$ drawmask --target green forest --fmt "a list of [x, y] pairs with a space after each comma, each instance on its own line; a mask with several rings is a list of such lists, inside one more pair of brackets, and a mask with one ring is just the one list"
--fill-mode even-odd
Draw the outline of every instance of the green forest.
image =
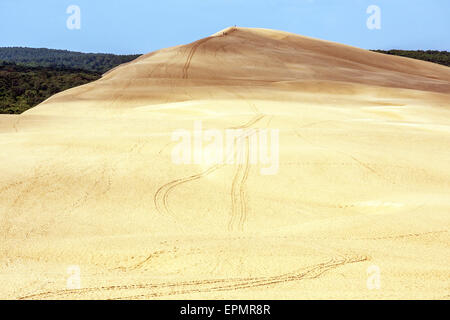
[[382, 50], [373, 50], [371, 51], [387, 54], [394, 55], [411, 58], [435, 63], [447, 66], [450, 66], [450, 52], [446, 51], [426, 50], [428, 51], [419, 50], [415, 51], [407, 50], [390, 50], [386, 51]]
[[0, 62], [0, 113], [15, 114], [19, 114], [40, 103], [56, 93], [99, 79], [101, 74], [90, 71], [56, 67], [33, 67], [17, 65], [11, 62]]
[[59, 92], [94, 81], [100, 78], [103, 73], [121, 64], [133, 60], [140, 55], [90, 54], [61, 50], [8, 47], [0, 49], [0, 113], [19, 114], [33, 107]]
[[8, 47], [0, 48], [0, 61], [13, 62], [19, 65], [24, 65], [34, 67], [49, 67], [64, 68], [79, 69], [101, 73], [104, 73], [118, 65], [128, 62], [137, 58], [140, 55], [124, 55], [104, 54], [84, 53], [61, 50], [38, 48]]
[[[0, 48], [0, 113], [19, 114], [38, 104], [57, 93], [99, 79], [103, 73], [121, 64], [133, 60], [140, 55], [90, 54], [60, 50], [11, 47], [7, 48]], [[373, 50], [382, 53], [418, 59], [450, 66], [450, 52], [444, 51], [416, 51], [394, 50], [385, 51]]]

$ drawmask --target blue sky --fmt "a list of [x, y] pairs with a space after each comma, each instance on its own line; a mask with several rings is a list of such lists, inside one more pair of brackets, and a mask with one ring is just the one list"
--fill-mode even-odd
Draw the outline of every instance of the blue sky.
[[[209, 35], [231, 25], [268, 28], [282, 30], [370, 49], [433, 49], [450, 51], [450, 0], [252, 0], [52, 0], [0, 0], [0, 46], [17, 46], [42, 47], [90, 52], [133, 53], [144, 53], [171, 46], [188, 43]], [[377, 5], [381, 10], [381, 30], [369, 30], [365, 24], [369, 16], [366, 12], [369, 5]], [[81, 28], [77, 30], [69, 30], [65, 24], [69, 16], [66, 11], [69, 5], [77, 5], [81, 10]]]

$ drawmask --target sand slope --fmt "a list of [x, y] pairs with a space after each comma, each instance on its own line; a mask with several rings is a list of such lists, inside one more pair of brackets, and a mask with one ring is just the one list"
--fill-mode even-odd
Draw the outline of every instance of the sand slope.
[[[289, 299], [312, 298], [450, 298], [450, 252], [450, 69], [436, 64], [375, 53], [360, 49], [274, 30], [230, 28], [190, 44], [153, 52], [112, 70], [95, 82], [63, 92], [19, 116], [0, 115], [0, 236], [0, 297], [9, 299], [124, 298], [242, 298]], [[280, 130], [279, 174], [260, 175], [261, 165], [247, 162], [214, 168], [207, 164], [175, 165], [172, 161], [172, 133], [178, 129], [193, 130], [194, 121], [202, 121], [204, 129], [247, 128]], [[80, 266], [82, 289], [66, 289], [67, 266]], [[375, 265], [381, 270], [381, 287], [377, 290], [367, 289], [368, 267]]]

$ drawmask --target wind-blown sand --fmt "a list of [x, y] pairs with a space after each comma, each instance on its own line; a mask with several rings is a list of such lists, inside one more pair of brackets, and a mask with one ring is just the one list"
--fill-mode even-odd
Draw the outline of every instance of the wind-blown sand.
[[[150, 53], [107, 73], [101, 80], [60, 93], [20, 116], [0, 115], [0, 297], [10, 299], [172, 298], [183, 299], [424, 298], [450, 298], [450, 68], [436, 64], [370, 52], [361, 49], [273, 30], [230, 28], [199, 41]], [[178, 129], [192, 130], [195, 121], [201, 121], [205, 129], [240, 127], [280, 130], [279, 172], [275, 175], [260, 175], [260, 164], [225, 165], [210, 171], [208, 165], [177, 165], [172, 162], [172, 133]], [[67, 290], [68, 266], [79, 265], [81, 273], [81, 290]], [[371, 266], [380, 268], [380, 289], [369, 290], [367, 283]]]

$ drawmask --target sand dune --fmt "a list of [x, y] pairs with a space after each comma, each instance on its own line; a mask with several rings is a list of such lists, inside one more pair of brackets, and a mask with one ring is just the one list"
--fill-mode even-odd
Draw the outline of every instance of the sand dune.
[[[0, 231], [0, 298], [12, 299], [180, 298], [185, 299], [420, 298], [450, 298], [450, 255], [450, 68], [431, 63], [375, 53], [357, 48], [274, 30], [239, 28], [229, 28], [194, 43], [156, 51], [108, 72], [98, 81], [57, 94], [36, 107], [19, 116], [0, 115]], [[171, 157], [175, 144], [171, 137], [177, 129], [192, 130], [200, 120], [204, 129], [279, 130], [279, 171], [273, 175], [261, 175], [262, 164], [250, 162], [250, 136], [242, 138], [247, 148], [242, 163], [214, 165], [207, 163], [176, 165]], [[67, 288], [68, 268], [72, 265], [80, 266], [81, 289]], [[373, 265], [380, 269], [380, 288], [367, 288]]]

